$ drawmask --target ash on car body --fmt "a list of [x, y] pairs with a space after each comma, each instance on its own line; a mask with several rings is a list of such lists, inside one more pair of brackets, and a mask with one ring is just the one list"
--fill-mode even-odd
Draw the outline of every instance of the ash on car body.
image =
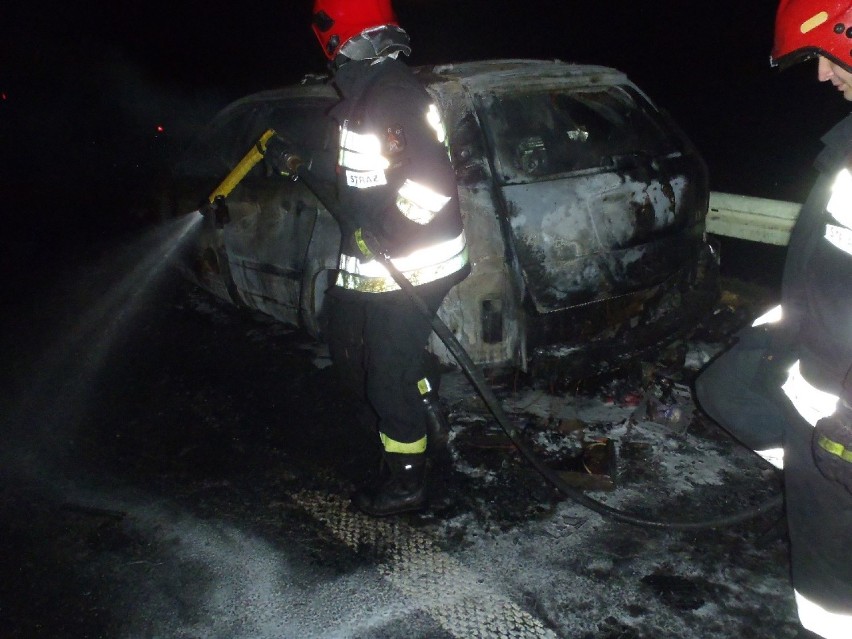
[[[700, 155], [678, 126], [622, 73], [612, 68], [533, 60], [494, 60], [417, 68], [418, 74], [442, 114], [456, 176], [473, 272], [447, 298], [439, 314], [477, 365], [512, 367], [561, 378], [582, 376], [592, 362], [617, 362], [667, 343], [717, 300], [717, 263], [704, 232], [709, 193], [707, 169]], [[334, 219], [302, 182], [284, 180], [259, 163], [228, 196], [230, 223], [201, 225], [181, 267], [200, 286], [235, 304], [254, 308], [322, 338], [324, 292], [335, 276], [340, 235]], [[332, 187], [337, 125], [326, 114], [338, 97], [327, 79], [311, 78], [298, 85], [256, 94], [235, 102], [220, 113], [173, 170], [176, 214], [194, 209], [268, 129], [274, 129], [294, 141], [309, 160], [318, 181]], [[444, 364], [455, 362], [434, 334], [429, 347]]]

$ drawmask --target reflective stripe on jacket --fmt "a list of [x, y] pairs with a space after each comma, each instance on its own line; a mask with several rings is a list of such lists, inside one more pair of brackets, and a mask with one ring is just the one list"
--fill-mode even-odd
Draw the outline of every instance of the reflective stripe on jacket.
[[[406, 256], [392, 259], [391, 263], [415, 286], [425, 284], [456, 273], [468, 264], [468, 255], [464, 231], [458, 236], [451, 240], [416, 251]], [[389, 292], [400, 288], [382, 263], [374, 259], [363, 262], [357, 257], [341, 254], [337, 281], [337, 285], [347, 289], [370, 293]]]
[[344, 99], [331, 112], [339, 124], [339, 143], [337, 161], [338, 189], [341, 212], [342, 243], [337, 286], [358, 292], [381, 293], [400, 289], [386, 270], [375, 258], [363, 238], [369, 235], [380, 241], [382, 250], [413, 285], [417, 286], [457, 274], [461, 276], [468, 265], [468, 255], [462, 221], [455, 175], [450, 159], [440, 111], [416, 76], [401, 61], [387, 59], [368, 63], [348, 62], [336, 72], [335, 81]]
[[837, 175], [833, 184], [831, 196], [826, 208], [833, 220], [840, 223], [840, 225], [830, 223], [826, 224], [825, 237], [831, 244], [848, 254], [852, 255], [852, 172], [847, 168], [843, 168]]
[[813, 427], [819, 420], [832, 415], [837, 409], [838, 396], [821, 390], [809, 383], [802, 375], [800, 369], [800, 361], [797, 360], [789, 370], [787, 380], [781, 387], [801, 417]]

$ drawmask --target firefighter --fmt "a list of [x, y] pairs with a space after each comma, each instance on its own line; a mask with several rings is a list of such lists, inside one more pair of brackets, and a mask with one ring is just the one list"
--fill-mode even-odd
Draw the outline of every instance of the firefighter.
[[[742, 442], [784, 471], [787, 526], [789, 536], [794, 594], [802, 627], [801, 636], [820, 636], [829, 639], [852, 638], [852, 414], [852, 249], [852, 114], [840, 122], [823, 137], [825, 147], [815, 162], [819, 175], [792, 231], [784, 270], [780, 310], [739, 332], [737, 343], [702, 372], [696, 382], [696, 395], [701, 408]], [[852, 3], [848, 0], [782, 0], [777, 12], [771, 64], [782, 68], [801, 60], [816, 59], [818, 80], [832, 84], [852, 102]]]
[[356, 506], [373, 517], [423, 509], [426, 503], [425, 482], [428, 425], [432, 440], [440, 435], [435, 379], [426, 377], [425, 350], [431, 330], [431, 318], [422, 314], [374, 256], [381, 249], [412, 284], [434, 317], [450, 289], [468, 275], [469, 267], [457, 187], [439, 112], [421, 83], [399, 57], [410, 55], [409, 37], [398, 23], [389, 0], [314, 0], [312, 27], [333, 72], [333, 83], [342, 100], [330, 112], [339, 125], [338, 153], [336, 170], [338, 218], [343, 238], [336, 284], [329, 290], [328, 340], [333, 361], [347, 387], [364, 400], [353, 412], [372, 425], [382, 448], [383, 473], [352, 496]]

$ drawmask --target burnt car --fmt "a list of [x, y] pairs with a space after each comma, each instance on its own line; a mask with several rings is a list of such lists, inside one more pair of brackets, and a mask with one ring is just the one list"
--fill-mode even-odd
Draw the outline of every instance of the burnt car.
[[[621, 72], [607, 67], [535, 60], [496, 60], [421, 67], [416, 70], [442, 114], [456, 176], [473, 272], [447, 296], [439, 314], [477, 364], [488, 366], [508, 365], [531, 371], [556, 371], [572, 377], [657, 347], [693, 323], [717, 298], [716, 260], [704, 233], [709, 194], [706, 164], [682, 130]], [[196, 231], [180, 267], [196, 284], [235, 304], [258, 310], [323, 338], [323, 295], [335, 278], [340, 234], [335, 220], [303, 182], [286, 180], [259, 163], [227, 198], [230, 221], [219, 228], [208, 221]], [[295, 141], [317, 175], [333, 175], [338, 129], [327, 113], [338, 97], [326, 78], [307, 78], [300, 84], [245, 97], [227, 107], [217, 116], [174, 168], [174, 209], [191, 212], [269, 128]], [[452, 363], [449, 353], [434, 334], [429, 347], [441, 361]]]

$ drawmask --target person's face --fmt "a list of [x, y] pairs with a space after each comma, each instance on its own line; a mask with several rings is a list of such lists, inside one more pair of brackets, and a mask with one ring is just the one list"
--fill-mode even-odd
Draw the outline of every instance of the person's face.
[[821, 82], [830, 81], [838, 90], [842, 92], [845, 100], [852, 101], [852, 73], [823, 56], [819, 56], [818, 61], [818, 80]]

